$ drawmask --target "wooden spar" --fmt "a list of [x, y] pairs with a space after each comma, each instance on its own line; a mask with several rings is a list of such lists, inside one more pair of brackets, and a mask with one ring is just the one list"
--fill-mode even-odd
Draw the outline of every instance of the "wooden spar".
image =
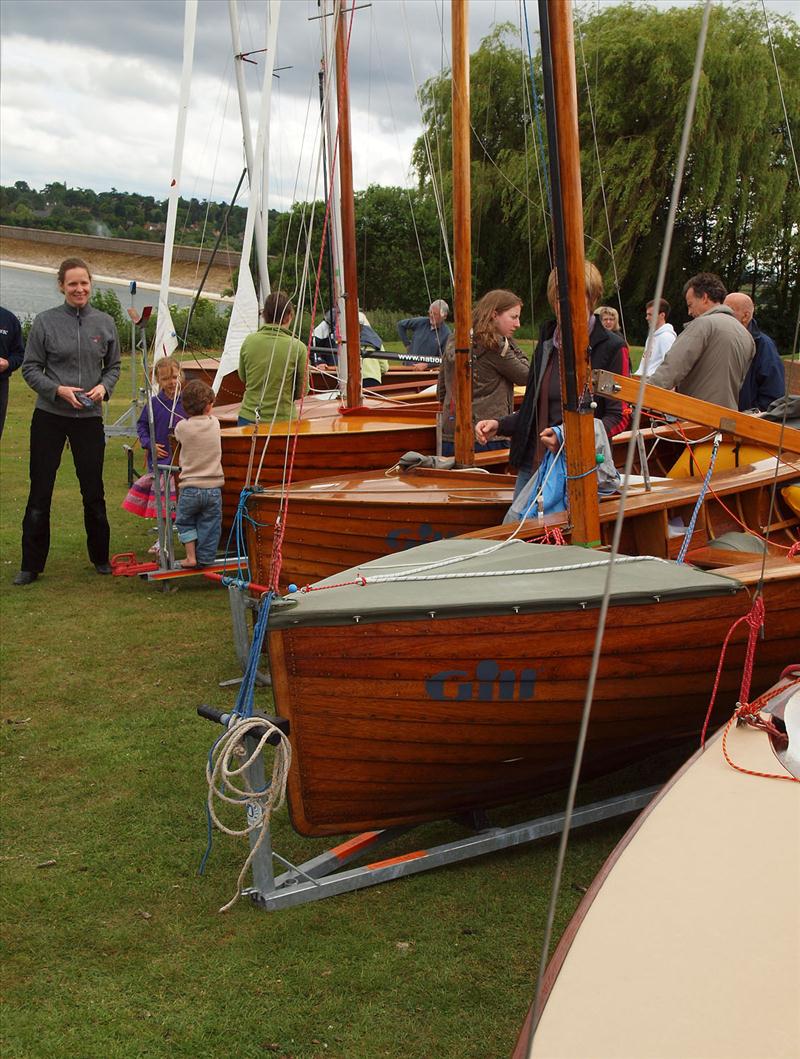
[[[772, 422], [758, 417], [647, 384], [644, 391], [644, 407], [657, 409], [661, 412], [731, 434], [743, 439], [781, 449], [794, 454], [800, 453], [800, 430], [782, 426], [780, 422]], [[598, 371], [593, 374], [593, 390], [599, 394], [608, 394], [633, 404], [637, 401], [640, 380], [617, 375], [606, 371]]]
[[345, 344], [347, 364], [347, 382], [346, 405], [350, 408], [359, 407], [362, 402], [360, 343], [360, 328], [358, 316], [358, 297], [354, 203], [348, 72], [346, 45], [347, 24], [345, 5], [340, 2], [338, 6], [335, 49], [336, 60], [339, 139], [340, 209], [342, 236], [342, 249], [344, 262]]
[[587, 302], [585, 284], [585, 260], [574, 47], [572, 27], [572, 5], [566, 0], [539, 0], [539, 7], [546, 109], [550, 147], [549, 158], [553, 191], [553, 221], [559, 282], [558, 299], [562, 344], [560, 355], [564, 431], [566, 439], [567, 486], [573, 543], [594, 546], [600, 543], [596, 476], [586, 473], [595, 466], [594, 417], [590, 405], [590, 376]]
[[474, 453], [472, 404], [471, 339], [470, 335], [472, 310], [471, 267], [470, 139], [469, 55], [467, 31], [468, 0], [452, 0], [452, 127], [454, 266], [455, 365], [455, 457], [458, 465], [469, 466], [474, 465]]

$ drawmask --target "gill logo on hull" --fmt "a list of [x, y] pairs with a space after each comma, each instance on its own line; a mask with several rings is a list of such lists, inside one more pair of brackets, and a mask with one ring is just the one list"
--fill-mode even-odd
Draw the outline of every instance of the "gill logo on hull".
[[446, 670], [425, 679], [426, 692], [430, 698], [440, 701], [521, 701], [533, 699], [535, 694], [535, 670], [523, 667], [518, 673], [512, 669], [502, 669], [496, 661], [482, 660], [475, 665], [474, 679], [464, 670]]
[[444, 535], [430, 524], [422, 524], [417, 527], [403, 527], [390, 530], [386, 536], [387, 545], [392, 550], [404, 550], [421, 544], [443, 539]]

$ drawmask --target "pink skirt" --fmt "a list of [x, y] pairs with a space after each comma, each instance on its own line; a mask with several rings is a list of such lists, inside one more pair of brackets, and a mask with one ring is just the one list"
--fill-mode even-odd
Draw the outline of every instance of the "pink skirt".
[[[153, 473], [147, 473], [134, 482], [122, 503], [122, 508], [144, 518], [155, 519], [157, 515], [156, 499], [154, 485], [154, 477]], [[175, 515], [176, 495], [174, 479], [170, 477], [171, 516], [174, 521]]]

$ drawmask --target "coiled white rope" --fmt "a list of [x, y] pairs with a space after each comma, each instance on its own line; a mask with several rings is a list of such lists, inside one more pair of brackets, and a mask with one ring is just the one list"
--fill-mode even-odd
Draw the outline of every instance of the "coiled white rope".
[[[248, 837], [257, 830], [258, 835], [239, 874], [236, 892], [232, 899], [218, 910], [222, 913], [228, 911], [241, 896], [245, 876], [256, 854], [268, 833], [272, 811], [282, 806], [285, 801], [287, 780], [292, 758], [291, 745], [287, 736], [264, 717], [254, 716], [235, 720], [233, 724], [220, 738], [212, 749], [206, 768], [208, 788], [207, 804], [210, 817], [214, 825], [222, 832], [233, 837]], [[277, 733], [279, 742], [275, 749], [271, 781], [260, 791], [254, 791], [249, 781], [249, 768], [258, 758], [267, 743]], [[222, 822], [216, 812], [216, 800], [246, 809], [248, 824], [244, 829], [232, 829]], [[245, 737], [256, 729], [263, 733], [253, 751], [248, 755], [244, 741]]]

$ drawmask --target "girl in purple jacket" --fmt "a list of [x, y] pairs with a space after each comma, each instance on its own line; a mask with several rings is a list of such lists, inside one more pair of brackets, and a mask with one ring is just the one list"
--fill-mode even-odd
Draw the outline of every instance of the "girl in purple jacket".
[[[157, 393], [151, 397], [155, 435], [155, 462], [170, 462], [170, 437], [177, 423], [186, 418], [180, 396], [180, 388], [184, 380], [180, 364], [174, 357], [167, 356], [160, 359], [155, 365], [155, 381], [159, 388]], [[145, 518], [156, 519], [157, 511], [154, 484], [152, 444], [148, 408], [145, 404], [137, 424], [137, 432], [141, 445], [147, 456], [147, 473], [134, 482], [122, 504], [124, 509]], [[175, 499], [174, 483], [170, 477], [170, 488], [171, 500]], [[175, 511], [173, 502], [172, 507], [173, 520]]]

